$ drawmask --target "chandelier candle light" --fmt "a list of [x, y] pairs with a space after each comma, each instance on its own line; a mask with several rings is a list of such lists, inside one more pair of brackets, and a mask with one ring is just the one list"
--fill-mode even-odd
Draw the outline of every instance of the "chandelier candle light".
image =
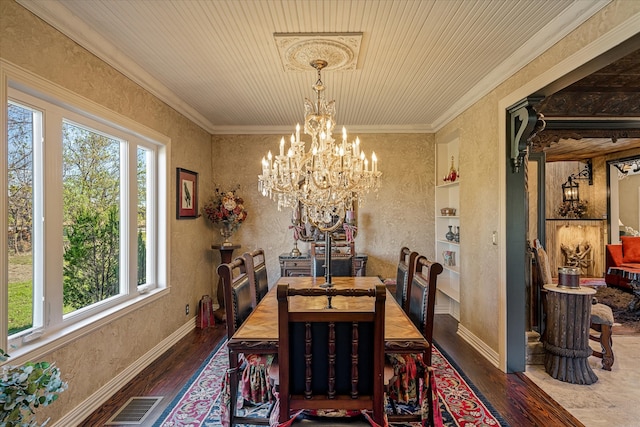
[[346, 212], [353, 209], [354, 205], [360, 202], [368, 191], [378, 191], [381, 174], [378, 170], [376, 154], [372, 153], [370, 163], [360, 146], [359, 138], [348, 143], [346, 128], [342, 128], [342, 138], [336, 142], [332, 135], [334, 127], [335, 101], [327, 102], [324, 96], [325, 87], [321, 79], [321, 70], [328, 65], [326, 61], [318, 59], [310, 63], [316, 69], [318, 78], [313, 88], [317, 96], [316, 102], [305, 99], [305, 116], [304, 133], [311, 136], [311, 145], [306, 151], [306, 144], [300, 137], [300, 124], [296, 126], [295, 134], [291, 135], [289, 148], [285, 151], [285, 137], [280, 140], [279, 155], [273, 156], [270, 150], [267, 157], [262, 159], [262, 173], [259, 177], [258, 186], [263, 196], [269, 197], [278, 203], [278, 209], [289, 207], [295, 210], [302, 206], [302, 223], [309, 222], [325, 234], [325, 286], [331, 287], [330, 259], [331, 255], [331, 238], [330, 233], [336, 230], [343, 224]]

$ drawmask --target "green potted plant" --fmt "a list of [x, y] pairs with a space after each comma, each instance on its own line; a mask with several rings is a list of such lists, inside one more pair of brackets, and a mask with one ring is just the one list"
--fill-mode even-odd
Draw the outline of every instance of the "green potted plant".
[[[0, 427], [33, 427], [38, 425], [35, 419], [35, 409], [41, 406], [46, 406], [54, 402], [60, 393], [67, 389], [67, 383], [61, 380], [59, 369], [49, 362], [28, 362], [20, 366], [0, 366]], [[0, 348], [0, 363], [5, 362], [9, 356], [4, 350]], [[39, 426], [47, 425], [47, 420]]]

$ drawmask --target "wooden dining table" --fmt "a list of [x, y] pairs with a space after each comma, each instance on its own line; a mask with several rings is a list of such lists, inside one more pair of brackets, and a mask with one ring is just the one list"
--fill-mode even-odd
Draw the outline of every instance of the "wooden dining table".
[[[320, 287], [324, 282], [324, 277], [284, 277], [279, 279], [276, 285], [272, 288], [228, 342], [229, 351], [248, 353], [273, 354], [278, 352], [278, 308], [276, 294], [277, 284], [286, 284], [294, 288], [309, 288]], [[391, 293], [387, 291], [385, 306], [385, 353], [422, 353], [431, 346], [398, 304]], [[358, 288], [367, 289], [372, 288], [381, 283], [380, 279], [374, 275], [364, 277], [333, 277], [333, 286], [337, 288]], [[298, 298], [294, 297], [290, 303], [290, 309], [295, 311], [325, 309], [327, 302], [327, 297], [312, 297]], [[333, 297], [330, 310], [338, 310], [342, 308], [353, 310], [355, 304], [346, 297]]]
[[[278, 317], [277, 284], [286, 284], [294, 288], [318, 288], [325, 282], [324, 277], [284, 277], [279, 279], [226, 344], [230, 353], [259, 354], [278, 354]], [[422, 353], [428, 349], [430, 345], [399, 305], [391, 293], [387, 289], [385, 303], [385, 353]], [[371, 310], [371, 303], [370, 298], [353, 298], [337, 296], [331, 298], [331, 308], [327, 308], [327, 297], [291, 297], [288, 308], [292, 311], [319, 310], [339, 310], [343, 308], [352, 311], [358, 311], [358, 304], [362, 304], [362, 310]], [[337, 288], [355, 288], [370, 289], [381, 284], [379, 277], [333, 277], [333, 286]], [[234, 357], [230, 357], [229, 379], [231, 397], [236, 394], [239, 374]], [[229, 417], [236, 423], [265, 424], [269, 419], [259, 421], [251, 417], [237, 417], [235, 406], [230, 404]]]

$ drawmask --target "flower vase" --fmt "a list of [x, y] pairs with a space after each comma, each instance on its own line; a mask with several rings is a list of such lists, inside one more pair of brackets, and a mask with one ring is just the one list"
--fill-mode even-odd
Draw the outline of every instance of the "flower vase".
[[226, 224], [226, 222], [220, 230], [221, 236], [223, 237], [224, 241], [222, 242], [222, 246], [233, 246], [233, 242], [232, 244], [229, 239], [233, 234], [234, 230], [232, 224]]

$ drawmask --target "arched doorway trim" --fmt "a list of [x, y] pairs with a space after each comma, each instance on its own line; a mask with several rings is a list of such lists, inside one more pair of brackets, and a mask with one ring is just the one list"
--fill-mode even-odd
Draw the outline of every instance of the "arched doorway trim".
[[[501, 370], [508, 372], [508, 366], [520, 366], [523, 362], [519, 360], [509, 361], [507, 336], [508, 304], [507, 261], [507, 242], [510, 237], [507, 233], [508, 218], [510, 213], [506, 202], [507, 192], [506, 178], [508, 173], [513, 173], [506, 168], [510, 161], [510, 155], [507, 151], [507, 109], [522, 99], [541, 90], [555, 82], [561, 81], [563, 77], [601, 55], [605, 54], [619, 45], [637, 35], [640, 27], [640, 15], [634, 15], [626, 21], [577, 52], [506, 96], [499, 100], [497, 109], [498, 121], [498, 133], [497, 137], [500, 162], [498, 162], [500, 180], [499, 184], [500, 200], [499, 212], [500, 216], [499, 246], [500, 270], [500, 309], [498, 322], [499, 328], [499, 365]], [[524, 324], [521, 333], [525, 335]]]

